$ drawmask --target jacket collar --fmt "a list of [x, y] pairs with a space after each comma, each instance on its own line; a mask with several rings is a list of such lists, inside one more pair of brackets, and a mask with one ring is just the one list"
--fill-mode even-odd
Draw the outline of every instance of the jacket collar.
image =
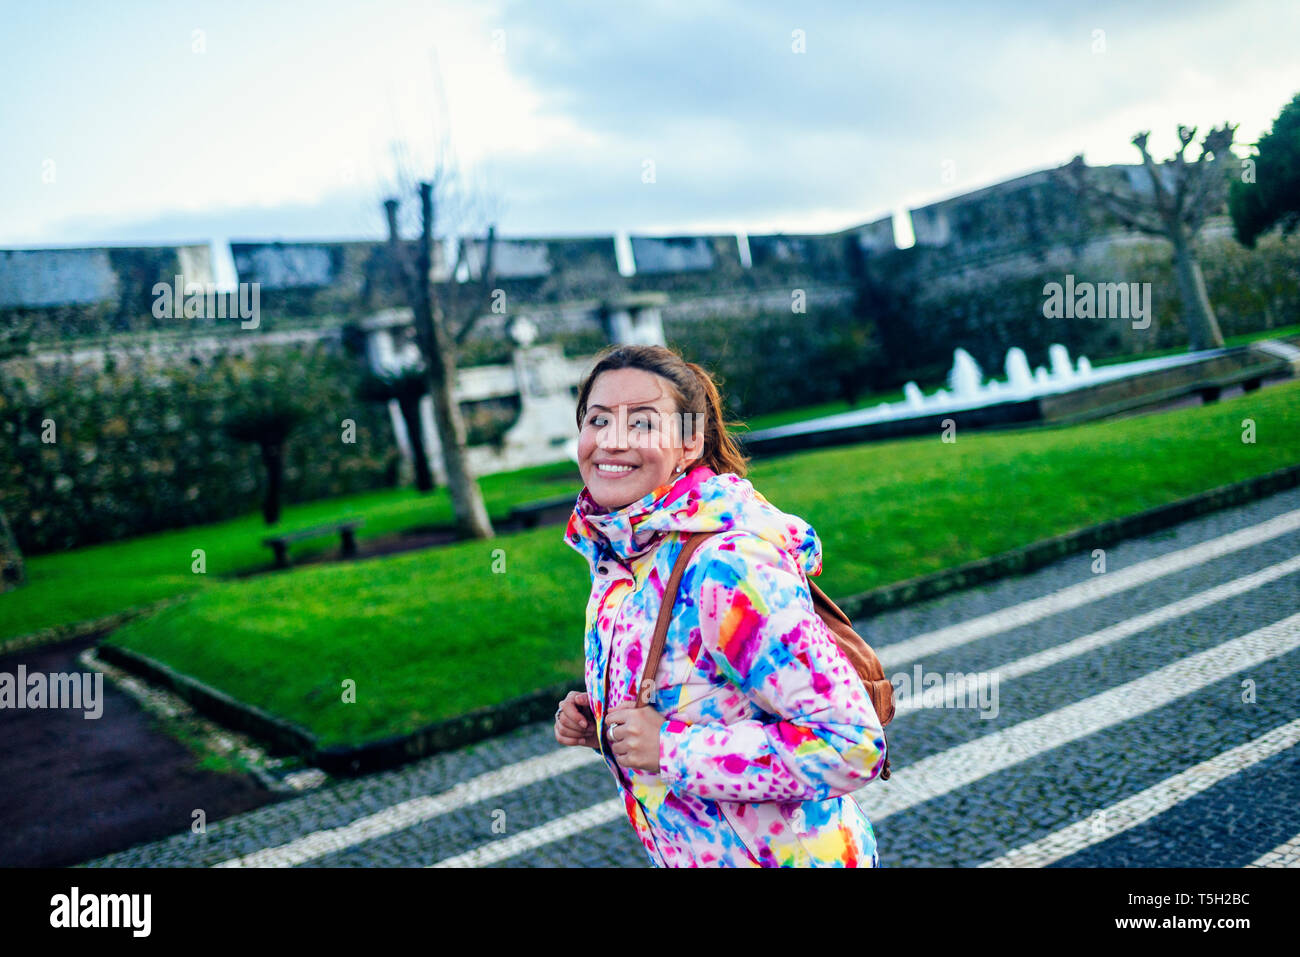
[[597, 505], [586, 486], [579, 495], [566, 529], [565, 542], [585, 556], [594, 570], [601, 560], [612, 557], [628, 566], [659, 543], [666, 534], [741, 528], [751, 531], [790, 553], [809, 577], [820, 574], [822, 563], [821, 541], [812, 527], [802, 518], [776, 509], [748, 480], [730, 472], [716, 473], [708, 465], [698, 465], [634, 502], [613, 511]]
[[593, 565], [610, 555], [625, 563], [629, 563], [652, 548], [667, 530], [662, 522], [648, 521], [663, 509], [693, 511], [701, 498], [700, 487], [705, 480], [716, 475], [708, 465], [697, 465], [639, 499], [614, 511], [598, 505], [585, 485], [580, 493], [566, 531], [566, 541], [585, 555]]

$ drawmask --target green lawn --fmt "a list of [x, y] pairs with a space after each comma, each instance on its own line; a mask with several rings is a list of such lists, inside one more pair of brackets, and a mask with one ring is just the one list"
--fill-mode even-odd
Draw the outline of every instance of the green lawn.
[[[201, 590], [219, 577], [269, 565], [270, 551], [259, 542], [269, 531], [255, 511], [241, 518], [55, 554], [32, 556], [27, 559], [28, 584], [0, 599], [0, 641], [114, 615]], [[358, 534], [361, 541], [422, 525], [451, 523], [452, 510], [445, 488], [425, 497], [407, 489], [389, 489], [286, 507], [276, 531], [299, 529], [343, 517], [363, 517], [366, 524]], [[484, 477], [479, 481], [492, 519], [503, 519], [513, 505], [581, 490], [582, 484], [574, 465], [558, 464]], [[752, 431], [843, 412], [855, 408], [842, 400], [761, 415], [745, 420], [745, 429]], [[290, 552], [296, 560], [338, 548], [336, 537], [297, 543]], [[1300, 333], [1300, 325], [1228, 338], [1229, 346], [1267, 337]], [[903, 398], [899, 389], [862, 396], [856, 409]], [[207, 575], [191, 572], [193, 549], [204, 549]], [[1095, 360], [1096, 365], [1138, 358], [1131, 355]], [[943, 383], [921, 383], [923, 390], [930, 393]]]
[[[257, 511], [240, 518], [57, 553], [27, 557], [27, 585], [0, 598], [0, 641], [48, 629], [94, 620], [200, 590], [217, 578], [270, 565], [271, 551], [260, 543], [267, 534], [312, 526], [345, 517], [362, 517], [366, 523], [357, 536], [362, 541], [425, 525], [448, 525], [454, 516], [445, 487], [425, 496], [406, 488], [381, 490], [284, 507], [281, 522], [269, 529]], [[489, 515], [495, 522], [504, 519], [514, 505], [580, 491], [583, 485], [575, 464], [560, 463], [482, 477], [480, 481]], [[847, 403], [834, 403], [754, 418], [754, 429], [848, 409]], [[338, 549], [337, 535], [298, 543], [290, 549], [294, 561]], [[203, 549], [207, 575], [192, 572], [194, 549]]]
[[[26, 563], [27, 585], [0, 598], [0, 640], [55, 627], [96, 619], [203, 589], [222, 576], [271, 564], [271, 552], [260, 540], [273, 532], [304, 528], [345, 517], [363, 517], [366, 525], [357, 533], [360, 541], [418, 526], [451, 524], [454, 515], [445, 488], [423, 496], [410, 489], [388, 489], [285, 507], [279, 524], [268, 529], [257, 512], [229, 521], [156, 534], [64, 552], [29, 557]], [[562, 463], [484, 477], [479, 481], [491, 519], [500, 521], [516, 504], [578, 491], [583, 487], [575, 464]], [[337, 535], [291, 545], [291, 558], [295, 560], [339, 548]], [[192, 572], [193, 550], [205, 551], [206, 576]]]
[[[589, 585], [587, 566], [554, 525], [506, 537], [354, 563], [328, 564], [240, 581], [210, 582], [192, 600], [131, 623], [107, 640], [145, 653], [240, 698], [309, 728], [327, 744], [359, 744], [581, 676], [583, 611]], [[1213, 404], [1076, 427], [973, 433], [945, 445], [937, 436], [804, 453], [756, 462], [750, 478], [775, 505], [809, 519], [825, 542], [825, 570], [819, 582], [834, 598], [962, 563], [1300, 462], [1300, 381]], [[1242, 444], [1242, 419], [1256, 421], [1257, 443]], [[341, 703], [342, 683], [356, 681], [357, 702]], [[178, 550], [198, 541], [192, 532], [175, 539]], [[505, 570], [494, 571], [494, 558], [504, 556]]]
[[[1225, 347], [1239, 346], [1256, 341], [1300, 335], [1300, 324], [1225, 337], [1224, 342]], [[1136, 355], [1121, 355], [1105, 357], [1099, 359], [1089, 358], [1092, 366], [1099, 366], [1179, 354], [1187, 351], [1186, 345], [1167, 349], [1147, 352]], [[1077, 362], [1077, 357], [1073, 357]]]

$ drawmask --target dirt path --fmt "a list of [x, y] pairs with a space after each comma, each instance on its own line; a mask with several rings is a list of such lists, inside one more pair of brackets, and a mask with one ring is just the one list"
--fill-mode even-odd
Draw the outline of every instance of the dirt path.
[[[81, 709], [0, 709], [0, 866], [66, 866], [189, 829], [195, 809], [202, 809], [210, 822], [281, 800], [287, 795], [269, 791], [250, 775], [217, 773], [198, 769], [193, 752], [159, 728], [157, 721], [111, 682], [104, 679], [101, 716], [87, 719]], [[28, 673], [86, 673], [76, 656], [99, 639], [95, 636], [0, 656], [0, 671], [16, 677], [19, 664]]]

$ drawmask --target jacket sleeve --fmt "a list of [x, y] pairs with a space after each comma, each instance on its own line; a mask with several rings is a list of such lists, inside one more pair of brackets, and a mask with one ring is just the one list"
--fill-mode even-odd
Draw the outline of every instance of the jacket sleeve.
[[819, 618], [794, 557], [757, 534], [711, 539], [700, 551], [703, 585], [700, 595], [701, 654], [708, 654], [716, 669], [766, 714], [763, 720], [692, 724], [670, 718], [660, 729], [660, 777], [670, 789], [708, 799], [749, 802], [822, 800], [858, 789], [878, 774], [885, 760], [885, 739], [876, 713], [859, 677]]

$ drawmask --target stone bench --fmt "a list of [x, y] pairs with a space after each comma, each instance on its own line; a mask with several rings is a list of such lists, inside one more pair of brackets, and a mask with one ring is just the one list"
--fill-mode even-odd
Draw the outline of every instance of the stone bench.
[[342, 557], [355, 557], [357, 552], [355, 536], [355, 531], [365, 523], [359, 519], [326, 524], [267, 537], [262, 540], [263, 544], [273, 549], [275, 557], [275, 568], [290, 568], [288, 548], [290, 544], [309, 539], [337, 533], [341, 535]]
[[576, 503], [578, 492], [515, 506], [508, 515], [508, 523], [517, 524], [523, 528], [533, 528], [538, 525], [543, 514], [563, 508], [571, 511]]
[[1218, 401], [1223, 390], [1236, 385], [1241, 385], [1243, 392], [1253, 392], [1261, 387], [1263, 380], [1270, 370], [1256, 366], [1243, 369], [1224, 375], [1203, 379], [1195, 384], [1195, 390], [1205, 404]]

